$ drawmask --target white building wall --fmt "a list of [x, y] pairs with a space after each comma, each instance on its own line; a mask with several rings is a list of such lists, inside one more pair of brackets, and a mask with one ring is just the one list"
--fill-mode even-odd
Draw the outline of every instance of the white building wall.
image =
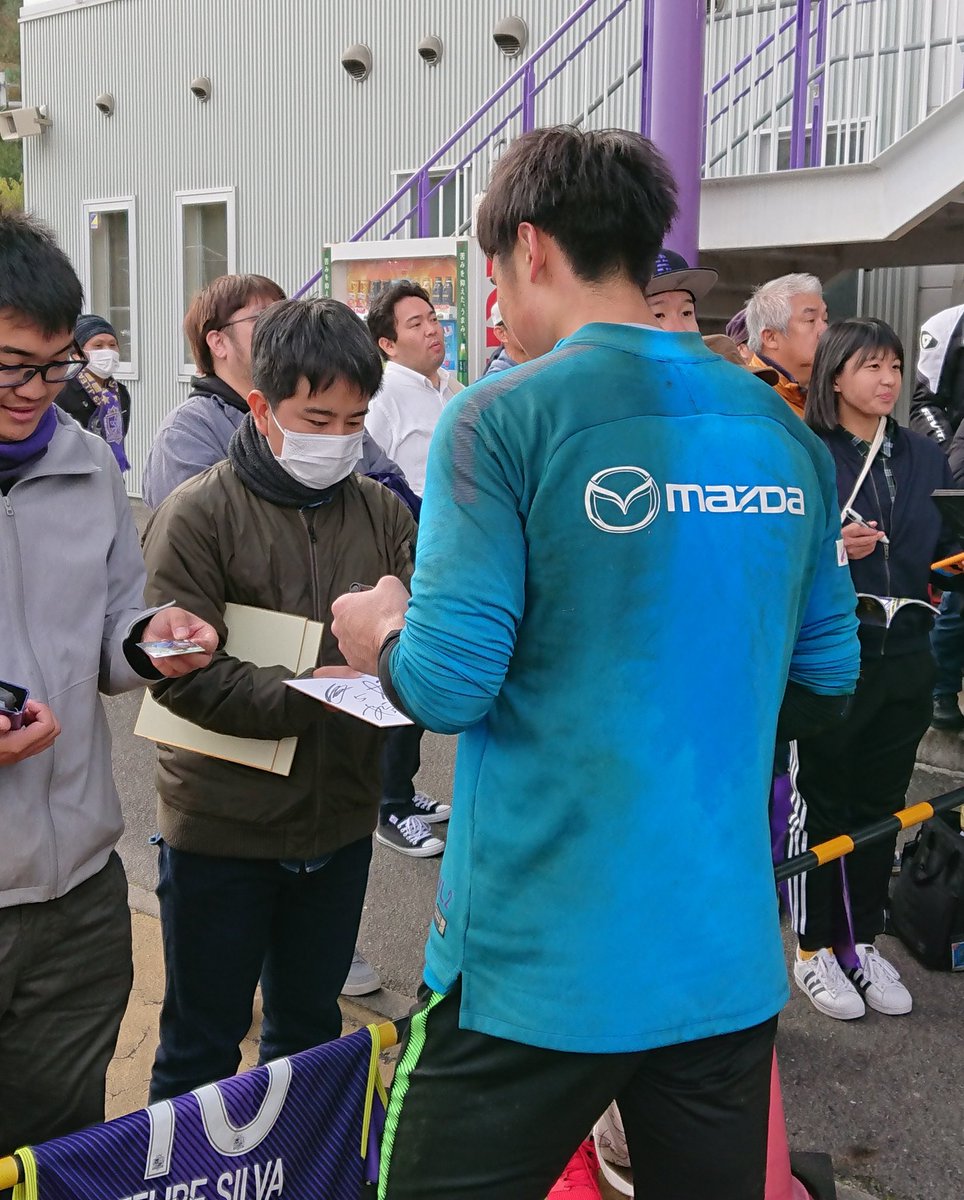
[[[129, 447], [134, 491], [155, 428], [164, 414], [188, 392], [178, 377], [182, 354], [175, 192], [216, 188], [236, 188], [236, 270], [266, 273], [292, 292], [320, 265], [322, 244], [347, 238], [393, 191], [392, 170], [416, 167], [519, 66], [496, 47], [490, 32], [509, 8], [527, 21], [531, 51], [573, 11], [573, 0], [475, 0], [470, 4], [437, 0], [241, 0], [111, 0], [57, 11], [23, 10], [22, 39], [25, 104], [47, 104], [54, 124], [41, 137], [24, 140], [27, 208], [50, 223], [83, 276], [88, 234], [82, 205], [90, 200], [134, 196], [139, 340], [136, 377], [129, 381], [134, 406]], [[374, 62], [370, 79], [356, 84], [339, 64], [343, 49], [356, 41], [369, 44]], [[442, 62], [430, 68], [416, 54], [417, 43], [426, 34], [437, 34], [445, 44]], [[211, 77], [212, 99], [200, 104], [188, 86], [198, 75]], [[115, 96], [115, 115], [105, 119], [93, 104], [103, 91]]]
[[[322, 245], [348, 238], [396, 188], [395, 172], [416, 168], [521, 65], [500, 53], [491, 36], [495, 23], [512, 11], [528, 22], [530, 53], [574, 11], [577, 0], [406, 0], [122, 0], [79, 0], [24, 9], [22, 31], [25, 104], [47, 104], [54, 125], [24, 144], [27, 206], [51, 224], [84, 277], [89, 238], [85, 202], [131, 197], [136, 228], [137, 369], [128, 382], [135, 405], [129, 447], [134, 491], [157, 423], [185, 394], [177, 193], [228, 188], [235, 198], [232, 269], [265, 273], [293, 292], [320, 266]], [[825, 126], [840, 132], [825, 148], [832, 158], [866, 160], [961, 87], [959, 47], [933, 44], [964, 39], [964, 0], [850, 0], [828, 6], [839, 13], [829, 29]], [[755, 56], [752, 65], [709, 97], [708, 175], [758, 172], [775, 166], [790, 123], [793, 66], [791, 30]], [[641, 0], [629, 0], [618, 22], [536, 102], [537, 123], [577, 119], [587, 111], [586, 124], [633, 126], [639, 113], [639, 74], [625, 75], [638, 58]], [[724, 0], [711, 6], [705, 76], [708, 90], [795, 12], [797, 0]], [[868, 284], [878, 314], [909, 326], [903, 297], [910, 294], [906, 281]], [[354, 41], [370, 45], [374, 69], [365, 83], [355, 83], [340, 66], [341, 52]], [[442, 38], [442, 63], [430, 68], [416, 54], [417, 43], [428, 33]], [[201, 74], [212, 79], [212, 99], [202, 104], [189, 91], [190, 80]], [[562, 41], [553, 62], [559, 63], [589, 28], [586, 22]], [[106, 119], [93, 104], [102, 91], [114, 96], [115, 114]], [[604, 106], [595, 106], [614, 81], [627, 78]]]

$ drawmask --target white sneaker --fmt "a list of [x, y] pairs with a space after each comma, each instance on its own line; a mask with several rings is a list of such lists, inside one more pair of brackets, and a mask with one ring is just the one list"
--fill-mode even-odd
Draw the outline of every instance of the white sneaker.
[[836, 1019], [847, 1020], [862, 1017], [865, 1012], [864, 1000], [842, 970], [836, 958], [828, 948], [822, 948], [806, 960], [796, 955], [794, 963], [794, 980], [811, 1001], [815, 1008], [823, 1014]]
[[352, 996], [361, 996], [370, 994], [378, 990], [381, 986], [380, 976], [356, 948], [348, 976], [341, 990], [341, 995]]
[[615, 1191], [621, 1195], [630, 1197], [634, 1196], [633, 1170], [629, 1156], [627, 1141], [618, 1107], [613, 1101], [596, 1123], [593, 1129], [593, 1136], [599, 1160], [599, 1167], [605, 1179]]
[[899, 973], [891, 963], [880, 955], [872, 944], [857, 944], [856, 951], [861, 967], [847, 973], [850, 979], [867, 1004], [873, 1009], [887, 1015], [901, 1015], [912, 1011], [912, 997], [905, 985], [901, 982]]

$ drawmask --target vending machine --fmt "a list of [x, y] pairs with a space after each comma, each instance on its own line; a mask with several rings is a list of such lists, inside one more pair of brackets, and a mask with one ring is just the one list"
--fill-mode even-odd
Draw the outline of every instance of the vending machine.
[[362, 319], [366, 316], [371, 303], [382, 290], [404, 279], [422, 285], [436, 309], [444, 333], [446, 357], [442, 365], [465, 385], [481, 376], [487, 357], [488, 332], [486, 321], [494, 296], [487, 261], [474, 238], [441, 238], [443, 237], [329, 244], [324, 248], [323, 269], [320, 287], [323, 294], [347, 303]]

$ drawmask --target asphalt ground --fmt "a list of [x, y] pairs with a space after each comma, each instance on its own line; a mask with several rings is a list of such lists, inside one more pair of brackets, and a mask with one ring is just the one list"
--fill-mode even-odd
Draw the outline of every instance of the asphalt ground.
[[[830, 1152], [838, 1175], [887, 1200], [960, 1200], [964, 1195], [964, 976], [928, 971], [918, 965], [895, 938], [883, 938], [880, 949], [896, 963], [915, 998], [913, 1014], [891, 1019], [871, 1011], [858, 1022], [837, 1022], [819, 1015], [795, 987], [780, 1022], [778, 1053], [791, 1149]], [[424, 942], [437, 884], [439, 859], [409, 859], [376, 843], [359, 944], [381, 975], [385, 989], [363, 1001], [388, 1018], [403, 1015], [418, 987]], [[115, 772], [128, 826], [120, 847], [130, 881], [149, 909], [156, 877], [156, 850], [147, 842], [155, 827], [152, 744], [131, 734], [140, 696], [130, 695], [107, 701], [114, 742]], [[429, 734], [423, 740], [423, 767], [418, 782], [422, 789], [442, 800], [450, 800], [454, 741]], [[946, 777], [919, 770], [912, 786], [911, 803], [948, 789]], [[600, 1003], [605, 1008], [605, 980], [600, 981]], [[736, 955], [729, 969], [741, 970]], [[444, 837], [445, 825], [433, 829]]]

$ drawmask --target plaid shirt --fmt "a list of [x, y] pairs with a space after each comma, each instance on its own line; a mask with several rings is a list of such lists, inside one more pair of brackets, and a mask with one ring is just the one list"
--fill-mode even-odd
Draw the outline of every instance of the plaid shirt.
[[[890, 462], [893, 450], [893, 441], [896, 423], [892, 417], [888, 417], [885, 429], [885, 434], [878, 452], [878, 457], [882, 464], [892, 507], [896, 493], [896, 482]], [[865, 459], [870, 450], [871, 442], [854, 435], [851, 440]]]

